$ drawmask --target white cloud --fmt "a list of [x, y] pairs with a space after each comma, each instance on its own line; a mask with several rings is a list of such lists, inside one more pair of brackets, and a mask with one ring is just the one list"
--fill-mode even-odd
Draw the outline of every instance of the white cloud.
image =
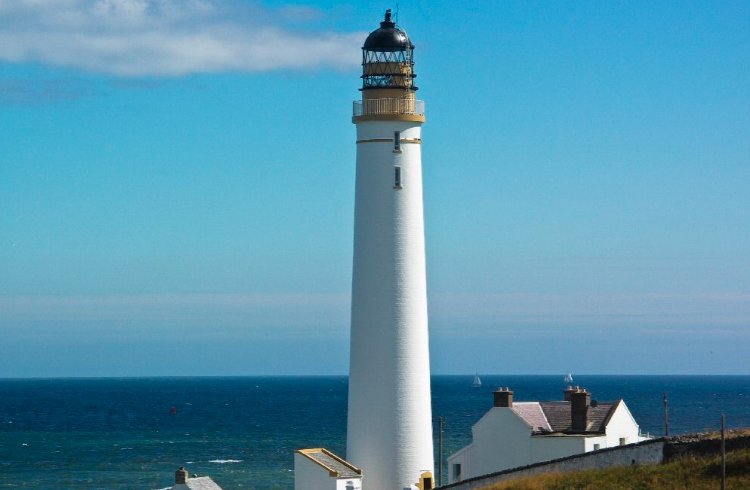
[[471, 326], [470, 331], [475, 334], [497, 334], [500, 327], [531, 326], [535, 328], [555, 330], [565, 326], [600, 328], [626, 327], [632, 329], [643, 329], [674, 333], [710, 327], [713, 333], [722, 328], [735, 333], [746, 332], [750, 319], [750, 294], [739, 292], [706, 292], [702, 293], [624, 294], [592, 293], [542, 294], [468, 294], [444, 293], [431, 295], [430, 313], [444, 331], [463, 336], [467, 334], [467, 325]]
[[306, 294], [152, 294], [106, 295], [24, 296], [0, 296], [0, 331], [17, 336], [30, 337], [119, 335], [126, 331], [130, 335], [143, 335], [147, 333], [178, 332], [182, 335], [206, 335], [215, 339], [223, 335], [283, 338], [287, 336], [300, 337], [326, 337], [344, 335], [348, 326], [349, 310], [349, 296], [345, 294], [310, 293]]
[[255, 72], [282, 69], [305, 69], [321, 67], [343, 68], [355, 66], [359, 63], [359, 47], [364, 37], [363, 33], [345, 33], [330, 31], [315, 31], [303, 28], [321, 18], [321, 12], [308, 8], [285, 7], [275, 10], [231, 0], [0, 0], [0, 62], [35, 62], [121, 76], [176, 76], [194, 73], [237, 71]]

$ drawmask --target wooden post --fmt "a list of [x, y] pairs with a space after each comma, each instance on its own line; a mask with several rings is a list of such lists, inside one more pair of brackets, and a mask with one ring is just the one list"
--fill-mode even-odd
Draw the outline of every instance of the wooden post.
[[721, 490], [726, 490], [726, 447], [725, 420], [725, 416], [723, 413], [721, 416]]
[[437, 485], [438, 487], [442, 486], [443, 482], [442, 474], [443, 464], [443, 440], [444, 422], [444, 418], [441, 416], [439, 419], [438, 450], [438, 478]]
[[664, 428], [665, 432], [664, 433], [665, 437], [669, 437], [669, 426], [668, 403], [668, 392], [665, 391], [664, 394], [663, 398], [664, 412]]

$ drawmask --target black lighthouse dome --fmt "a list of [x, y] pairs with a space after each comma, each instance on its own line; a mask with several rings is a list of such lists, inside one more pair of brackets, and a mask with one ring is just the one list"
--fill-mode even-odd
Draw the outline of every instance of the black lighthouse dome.
[[414, 48], [406, 32], [396, 26], [395, 22], [391, 21], [391, 10], [387, 9], [385, 16], [385, 20], [380, 23], [380, 28], [370, 33], [364, 44], [363, 49], [371, 51], [402, 51]]
[[412, 79], [416, 76], [413, 71], [413, 56], [414, 46], [405, 31], [396, 26], [391, 17], [391, 10], [387, 9], [385, 15], [385, 19], [380, 23], [380, 27], [368, 35], [362, 48], [363, 52], [363, 83], [362, 90], [377, 89], [399, 89], [407, 91], [417, 91]]

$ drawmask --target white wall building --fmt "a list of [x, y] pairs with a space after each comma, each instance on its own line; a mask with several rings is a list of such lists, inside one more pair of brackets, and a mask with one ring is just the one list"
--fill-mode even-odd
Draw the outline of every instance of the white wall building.
[[304, 449], [296, 451], [294, 457], [295, 481], [295, 490], [362, 490], [362, 471], [326, 449], [320, 448], [313, 449]]
[[640, 433], [639, 427], [622, 399], [615, 402], [592, 402], [590, 393], [577, 387], [565, 390], [565, 401], [539, 402], [513, 402], [513, 391], [503, 388], [494, 393], [494, 406], [472, 428], [472, 443], [448, 457], [449, 484], [455, 482], [504, 470], [600, 449], [639, 442], [649, 438]]

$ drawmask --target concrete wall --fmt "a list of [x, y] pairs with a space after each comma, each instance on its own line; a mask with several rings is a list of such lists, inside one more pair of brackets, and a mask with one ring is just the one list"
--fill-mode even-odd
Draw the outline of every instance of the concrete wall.
[[623, 466], [634, 464], [658, 464], [663, 461], [665, 443], [664, 439], [654, 439], [635, 444], [604, 449], [598, 451], [575, 455], [548, 462], [539, 463], [520, 468], [512, 469], [483, 476], [440, 487], [441, 489], [462, 490], [473, 490], [504, 481], [553, 472], [565, 472]]

